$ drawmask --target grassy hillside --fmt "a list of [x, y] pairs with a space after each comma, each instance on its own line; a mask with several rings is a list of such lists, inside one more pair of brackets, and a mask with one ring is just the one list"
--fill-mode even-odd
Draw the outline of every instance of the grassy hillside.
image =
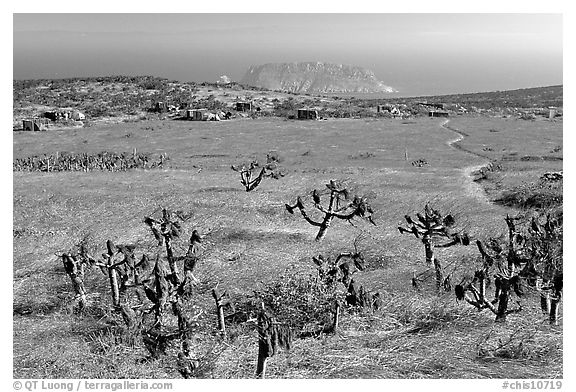
[[[287, 118], [294, 115], [299, 108], [308, 107], [317, 109], [320, 116], [327, 118], [367, 118], [392, 117], [389, 113], [378, 113], [375, 106], [386, 103], [402, 107], [402, 118], [428, 116], [429, 107], [418, 104], [423, 101], [444, 103], [454, 116], [460, 107], [472, 112], [482, 112], [492, 115], [521, 116], [527, 109], [544, 108], [550, 106], [563, 107], [562, 86], [556, 86], [508, 91], [428, 97], [384, 99], [365, 99], [290, 93], [243, 86], [236, 83], [225, 85], [210, 83], [180, 82], [149, 76], [126, 77], [122, 75], [110, 77], [82, 78], [51, 80], [15, 80], [13, 89], [14, 103], [13, 121], [15, 130], [21, 129], [23, 119], [41, 116], [45, 111], [61, 108], [70, 108], [79, 110], [87, 115], [87, 120], [82, 123], [66, 124], [51, 124], [55, 127], [88, 126], [100, 122], [122, 122], [177, 117], [176, 113], [159, 115], [149, 111], [159, 100], [178, 107], [205, 108], [212, 110], [233, 111], [236, 101], [250, 101], [260, 110], [250, 114], [257, 117], [268, 116]], [[539, 114], [549, 114], [545, 111]]]
[[500, 108], [523, 108], [542, 107], [546, 108], [550, 106], [563, 107], [563, 85], [553, 86], [490, 92], [484, 92], [464, 94], [458, 94], [409, 98], [405, 100], [406, 102], [417, 101], [440, 102], [450, 104], [460, 104], [468, 108], [473, 106], [481, 109]]
[[[464, 302], [456, 302], [453, 293], [434, 294], [433, 279], [420, 240], [397, 233], [404, 216], [421, 210], [426, 202], [454, 216], [460, 228], [481, 239], [507, 231], [503, 218], [519, 210], [492, 203], [470, 176], [471, 170], [513, 152], [520, 156], [563, 156], [553, 147], [562, 145], [562, 122], [472, 118], [453, 120], [446, 129], [438, 119], [291, 121], [275, 118], [206, 122], [159, 120], [94, 125], [89, 128], [44, 132], [14, 133], [14, 158], [68, 152], [93, 154], [101, 151], [165, 153], [170, 158], [165, 169], [122, 172], [14, 172], [13, 324], [14, 328], [14, 378], [178, 378], [177, 345], [170, 346], [167, 355], [152, 359], [142, 343], [127, 344], [123, 319], [111, 306], [107, 278], [96, 267], [87, 274], [88, 307], [82, 315], [75, 314], [72, 284], [55, 253], [66, 251], [85, 238], [98, 255], [104, 252], [107, 238], [118, 244], [137, 244], [136, 256], [160, 251], [142, 219], [162, 207], [183, 211], [191, 217], [183, 225], [184, 236], [174, 246], [178, 255], [186, 251], [188, 235], [197, 228], [205, 237], [195, 275], [200, 281], [186, 310], [196, 317], [191, 340], [193, 355], [202, 364], [195, 377], [253, 378], [257, 354], [257, 333], [252, 323], [230, 322], [228, 341], [218, 338], [211, 287], [227, 290], [238, 308], [247, 308], [256, 291], [267, 291], [275, 283], [292, 295], [307, 297], [299, 283], [317, 274], [311, 256], [352, 250], [355, 238], [366, 259], [367, 269], [354, 277], [370, 291], [380, 291], [384, 305], [379, 311], [343, 310], [339, 333], [318, 338], [295, 339], [291, 352], [278, 354], [269, 360], [269, 378], [562, 378], [562, 324], [551, 327], [539, 311], [537, 292], [527, 292], [522, 313], [509, 315], [508, 323], [495, 325], [491, 312], [478, 312]], [[355, 193], [367, 196], [375, 211], [376, 227], [360, 220], [353, 225], [335, 221], [323, 243], [314, 242], [316, 231], [297, 215], [290, 215], [283, 206], [325, 184], [331, 179], [347, 180]], [[257, 189], [247, 194], [229, 165], [256, 158], [262, 160], [270, 150], [278, 151], [288, 175], [278, 180], [266, 178]], [[454, 283], [473, 272], [479, 258], [475, 246], [458, 247], [437, 251]], [[515, 166], [508, 173], [522, 173], [534, 180], [546, 170], [562, 168], [560, 160], [530, 161], [530, 171]], [[410, 282], [415, 271], [425, 277], [419, 290], [414, 290]], [[420, 168], [410, 163], [420, 158], [428, 163]]]

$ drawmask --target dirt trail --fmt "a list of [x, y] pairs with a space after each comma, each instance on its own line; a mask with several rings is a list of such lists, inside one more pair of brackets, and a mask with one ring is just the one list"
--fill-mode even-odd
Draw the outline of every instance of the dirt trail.
[[440, 126], [445, 129], [457, 134], [456, 138], [447, 142], [449, 146], [455, 149], [479, 158], [486, 159], [483, 163], [465, 167], [461, 169], [464, 179], [464, 186], [466, 194], [475, 198], [479, 201], [487, 204], [491, 203], [482, 187], [474, 181], [472, 173], [487, 165], [490, 161], [486, 156], [467, 150], [457, 145], [458, 142], [462, 141], [467, 134], [465, 133], [446, 126], [450, 120], [445, 120]]

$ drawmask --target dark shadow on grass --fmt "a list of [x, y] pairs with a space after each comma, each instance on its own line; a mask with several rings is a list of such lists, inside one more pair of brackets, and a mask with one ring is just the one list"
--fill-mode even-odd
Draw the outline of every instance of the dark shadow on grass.
[[203, 188], [196, 191], [196, 193], [212, 192], [216, 193], [231, 192], [239, 192], [244, 191], [240, 188], [228, 187], [215, 187], [217, 186], [213, 187]]
[[285, 211], [285, 209], [281, 207], [277, 206], [265, 206], [261, 207], [257, 207], [256, 210], [259, 214], [261, 214], [265, 216], [270, 216], [268, 217], [277, 216], [283, 214]]
[[217, 158], [228, 157], [231, 155], [227, 154], [196, 154], [188, 156], [188, 158]]
[[299, 242], [297, 243], [306, 242], [310, 239], [308, 235], [300, 233], [272, 232], [274, 231], [267, 232], [235, 228], [223, 230], [222, 234], [218, 241], [225, 243], [232, 242], [258, 241], [259, 242]]
[[539, 161], [563, 161], [563, 157], [551, 156], [532, 156], [528, 155], [520, 157], [517, 156], [517, 153], [510, 153], [502, 157], [503, 162], [504, 161], [520, 161], [524, 162]]
[[54, 302], [34, 303], [30, 303], [21, 302], [13, 304], [13, 315], [16, 316], [28, 317], [33, 316], [46, 316], [54, 313], [61, 310], [62, 304]]

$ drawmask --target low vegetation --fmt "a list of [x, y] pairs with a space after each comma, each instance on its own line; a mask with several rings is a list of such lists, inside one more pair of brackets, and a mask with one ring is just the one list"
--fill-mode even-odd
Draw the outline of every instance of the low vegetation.
[[[469, 245], [470, 241], [468, 235], [464, 233], [453, 232], [451, 229], [455, 223], [453, 216], [449, 214], [444, 216], [438, 211], [432, 208], [426, 203], [422, 215], [420, 212], [416, 213], [416, 219], [412, 219], [409, 215], [405, 215], [405, 219], [410, 228], [409, 229], [399, 226], [398, 229], [401, 234], [405, 233], [412, 234], [417, 238], [421, 240], [424, 246], [426, 264], [434, 266], [436, 278], [436, 286], [439, 291], [442, 288], [447, 291], [451, 290], [450, 276], [444, 277], [443, 270], [441, 262], [434, 253], [434, 248], [447, 248], [457, 245]], [[417, 282], [415, 278], [412, 283], [417, 287]], [[438, 243], [438, 239], [444, 241], [444, 243]]]
[[[563, 285], [563, 269], [561, 260], [562, 238], [562, 216], [552, 216], [547, 213], [545, 222], [541, 222], [543, 217], [533, 216], [528, 227], [518, 228], [518, 221], [524, 220], [524, 226], [528, 223], [521, 217], [513, 217], [507, 216], [505, 220], [508, 228], [508, 240], [504, 243], [492, 237], [486, 244], [478, 240], [477, 245], [482, 257], [482, 267], [476, 270], [472, 281], [457, 286], [455, 290], [457, 299], [466, 301], [480, 310], [488, 309], [496, 315], [496, 322], [504, 322], [508, 314], [522, 311], [522, 306], [518, 300], [518, 307], [509, 310], [508, 306], [512, 292], [519, 298], [524, 298], [526, 289], [533, 289], [540, 293], [542, 311], [548, 316], [551, 324], [556, 324], [557, 320], [558, 303], [562, 297]], [[495, 292], [493, 300], [488, 299], [485, 286], [493, 274]], [[472, 300], [467, 294], [467, 290], [474, 296]]]
[[[246, 192], [249, 192], [255, 189], [260, 183], [264, 177], [269, 177], [274, 179], [278, 179], [286, 175], [286, 170], [280, 166], [281, 159], [277, 153], [278, 152], [271, 152], [267, 154], [266, 165], [261, 167], [256, 159], [247, 164], [243, 164], [240, 166], [231, 165], [231, 169], [240, 173], [240, 182], [245, 188]], [[260, 170], [258, 175], [254, 176], [256, 170]]]
[[[488, 119], [460, 116], [449, 123], [456, 131], [440, 127], [438, 119], [297, 122], [270, 118], [209, 123], [164, 120], [106, 125], [70, 131], [14, 134], [14, 376], [24, 378], [252, 378], [543, 378], [562, 377], [563, 221], [562, 217], [561, 122], [544, 120]], [[158, 79], [118, 78], [117, 83], [137, 84], [151, 95], [175, 83]], [[540, 188], [527, 187], [524, 201], [490, 203], [510, 192], [519, 193], [523, 184], [539, 184]], [[529, 197], [544, 189], [551, 195], [548, 202], [532, 202]], [[48, 82], [21, 83], [20, 89], [39, 88]], [[71, 83], [102, 83], [101, 88], [118, 88], [96, 79]], [[540, 125], [548, 131], [536, 144], [530, 136], [540, 135]], [[262, 151], [268, 151], [265, 164], [257, 163]], [[316, 97], [297, 97], [312, 106]], [[46, 151], [76, 151], [49, 156]], [[194, 85], [201, 91], [218, 87]], [[134, 153], [97, 153], [112, 150]], [[536, 160], [521, 157], [555, 157]], [[485, 172], [469, 176], [480, 167]]]
[[311, 193], [313, 205], [324, 217], [320, 221], [316, 221], [309, 216], [302, 198], [298, 196], [295, 205], [285, 204], [286, 209], [291, 215], [297, 207], [306, 222], [315, 227], [320, 227], [315, 241], [321, 241], [326, 235], [328, 229], [335, 218], [346, 221], [350, 221], [357, 216], [364, 219], [375, 225], [376, 225], [372, 218], [373, 210], [365, 196], [351, 196], [350, 192], [342, 182], [331, 180], [326, 186], [329, 197], [328, 206], [321, 206], [321, 196], [325, 191], [314, 189]]
[[136, 169], [153, 169], [166, 167], [169, 157], [165, 154], [160, 154], [157, 158], [153, 158], [151, 153], [137, 153], [135, 149], [132, 153], [117, 153], [104, 151], [95, 155], [84, 153], [78, 154], [65, 152], [57, 153], [54, 155], [34, 156], [25, 158], [16, 158], [13, 163], [13, 171], [22, 171], [57, 172], [64, 171], [81, 171], [86, 172], [98, 170], [101, 171], [124, 171]]
[[[14, 130], [21, 130], [21, 119], [40, 116], [46, 109], [71, 108], [81, 111], [88, 116], [82, 125], [91, 127], [95, 121], [140, 121], [152, 118], [180, 118], [178, 112], [154, 114], [154, 105], [160, 102], [182, 109], [189, 108], [203, 108], [212, 111], [234, 111], [234, 103], [240, 99], [253, 102], [254, 112], [247, 113], [253, 118], [268, 117], [294, 118], [298, 108], [316, 108], [321, 118], [409, 118], [427, 116], [435, 102], [441, 102], [440, 107], [454, 115], [465, 113], [483, 113], [491, 115], [503, 115], [532, 120], [549, 114], [548, 107], [556, 106], [556, 116], [562, 116], [562, 86], [554, 86], [510, 91], [425, 97], [378, 99], [346, 98], [330, 95], [304, 95], [244, 86], [235, 82], [229, 84], [181, 82], [150, 76], [112, 76], [110, 77], [74, 78], [55, 80], [14, 80]], [[378, 105], [395, 108], [393, 113], [388, 110], [376, 111]], [[59, 123], [60, 128], [78, 125]]]

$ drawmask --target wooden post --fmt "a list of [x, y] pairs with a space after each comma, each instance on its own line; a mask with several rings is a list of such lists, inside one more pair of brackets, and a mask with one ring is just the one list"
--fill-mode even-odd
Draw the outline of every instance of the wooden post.
[[259, 378], [264, 379], [265, 377], [267, 361], [269, 354], [269, 345], [267, 341], [268, 339], [267, 323], [264, 315], [260, 315], [258, 319], [258, 327], [259, 341], [258, 339], [259, 347], [257, 364], [256, 377]]
[[423, 244], [424, 242], [425, 249], [425, 253], [426, 263], [430, 265], [431, 265], [434, 259], [433, 251], [431, 241], [429, 237], [427, 236], [422, 239]]
[[559, 305], [561, 299], [561, 295], [555, 295], [550, 297], [550, 306], [549, 317], [549, 321], [551, 325], [557, 325], [557, 319], [558, 315]]
[[265, 377], [267, 362], [268, 357], [266, 356], [267, 350], [265, 343], [264, 345], [260, 340], [259, 345], [259, 350], [257, 367], [256, 376], [258, 378], [265, 379]]
[[444, 280], [443, 275], [441, 263], [439, 259], [435, 257], [433, 257], [434, 264], [436, 276], [436, 286], [438, 290], [441, 290], [443, 283]]
[[221, 294], [216, 290], [218, 289], [213, 289], [212, 294], [215, 300], [218, 318], [218, 327], [221, 335], [224, 339], [226, 336], [226, 332], [224, 314], [223, 310], [224, 306], [223, 295], [219, 295]]
[[334, 334], [337, 330], [339, 322], [340, 305], [339, 301], [336, 301], [335, 305], [335, 309], [333, 321], [333, 332]]
[[509, 279], [503, 278], [495, 278], [500, 280], [500, 283], [498, 299], [498, 308], [495, 321], [498, 322], [505, 322], [506, 320], [508, 304], [510, 288], [511, 284]]
[[548, 293], [541, 292], [540, 295], [540, 301], [541, 309], [543, 313], [545, 316], [549, 316], [550, 312], [551, 304], [550, 298]]
[[108, 258], [107, 256], [108, 271], [111, 289], [113, 304], [115, 306], [120, 306], [120, 299], [118, 281], [117, 273], [116, 269], [112, 267], [114, 261], [113, 256], [115, 253], [115, 247], [112, 241], [108, 239], [107, 244], [107, 250]]
[[84, 273], [82, 264], [77, 262], [75, 258], [69, 254], [63, 254], [62, 258], [65, 270], [69, 276], [71, 280], [76, 294], [78, 298], [78, 305], [80, 310], [84, 309], [86, 305], [86, 293], [83, 280]]

